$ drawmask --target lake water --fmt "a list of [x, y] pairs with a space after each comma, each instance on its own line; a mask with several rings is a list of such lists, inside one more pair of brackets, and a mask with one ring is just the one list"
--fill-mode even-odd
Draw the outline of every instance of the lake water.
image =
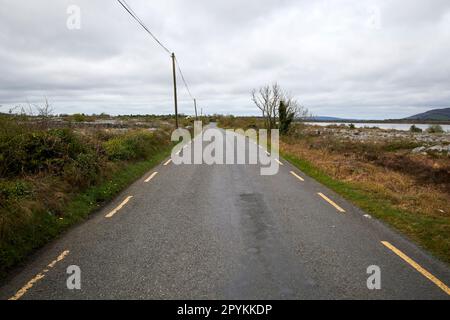
[[[397, 130], [408, 131], [413, 124], [403, 123], [360, 123], [354, 122], [355, 127], [359, 128], [370, 127], [377, 127], [381, 129], [393, 129]], [[347, 126], [352, 122], [307, 122], [304, 124], [315, 125], [323, 126], [334, 125], [339, 125], [343, 124]], [[414, 124], [415, 126], [424, 130], [431, 126], [428, 124]], [[446, 132], [450, 132], [450, 125], [443, 124], [439, 126], [441, 126]]]

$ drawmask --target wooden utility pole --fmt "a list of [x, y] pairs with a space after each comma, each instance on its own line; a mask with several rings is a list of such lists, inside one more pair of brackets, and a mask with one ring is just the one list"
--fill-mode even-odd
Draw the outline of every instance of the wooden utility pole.
[[194, 102], [195, 114], [196, 120], [198, 120], [197, 109], [196, 100], [194, 97]]
[[175, 121], [176, 127], [178, 130], [178, 116], [177, 97], [177, 93], [176, 78], [175, 59], [175, 55], [173, 52], [171, 56], [172, 58], [173, 76], [174, 97], [175, 116]]

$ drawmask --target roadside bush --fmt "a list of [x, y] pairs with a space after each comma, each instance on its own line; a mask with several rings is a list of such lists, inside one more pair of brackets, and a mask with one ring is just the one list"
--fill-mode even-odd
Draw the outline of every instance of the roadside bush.
[[[6, 270], [21, 260], [34, 249], [44, 244], [68, 226], [77, 221], [96, 208], [98, 203], [109, 199], [145, 171], [148, 166], [159, 161], [168, 152], [171, 128], [156, 131], [136, 130], [125, 133], [120, 129], [78, 128], [69, 127], [53, 129], [40, 125], [40, 119], [22, 115], [8, 115], [0, 114], [0, 279]], [[85, 122], [94, 118], [86, 116]]]
[[113, 138], [103, 143], [103, 146], [109, 159], [112, 160], [128, 160], [147, 159], [151, 154], [151, 152], [156, 150], [159, 144], [157, 136], [150, 132], [138, 131], [134, 131]]
[[29, 196], [32, 192], [31, 188], [28, 184], [23, 181], [18, 181], [0, 180], [0, 206], [1, 206], [11, 199], [18, 199], [23, 198]]
[[117, 134], [115, 134], [109, 131], [103, 130], [99, 130], [94, 132], [94, 138], [100, 142], [104, 142], [109, 140], [117, 136]]
[[79, 188], [83, 188], [89, 186], [93, 184], [99, 180], [100, 172], [100, 165], [102, 161], [99, 161], [98, 157], [94, 153], [90, 152], [91, 153], [83, 153], [78, 155], [77, 157], [66, 164], [63, 169], [63, 179], [71, 185]]
[[80, 153], [85, 151], [85, 147], [70, 129], [54, 129], [47, 131], [30, 131], [12, 137], [6, 141], [0, 141], [0, 158], [2, 161], [0, 167], [0, 177], [7, 177], [15, 176], [24, 173], [35, 173], [46, 170], [57, 171], [63, 167], [65, 162], [76, 157]]

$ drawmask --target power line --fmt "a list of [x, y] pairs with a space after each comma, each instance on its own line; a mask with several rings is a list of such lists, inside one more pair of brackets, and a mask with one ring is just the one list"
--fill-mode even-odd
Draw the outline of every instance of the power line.
[[132, 8], [127, 4], [125, 0], [117, 0], [126, 11], [136, 20], [151, 37], [168, 53], [171, 54], [171, 51], [165, 46], [162, 43], [147, 27], [134, 12]]
[[194, 98], [191, 93], [189, 89], [189, 87], [187, 83], [181, 70], [180, 64], [179, 63], [176, 57], [175, 58], [176, 64], [179, 72], [181, 76], [183, 82], [186, 88], [188, 93], [192, 100], [193, 99], [194, 101]]
[[[196, 100], [193, 96], [190, 90], [179, 63], [173, 52], [170, 51], [148, 28], [137, 15], [132, 8], [128, 4], [125, 0], [117, 0], [122, 7], [132, 16], [153, 39], [169, 54], [171, 55], [175, 63], [179, 73], [180, 74], [185, 87], [190, 97], [194, 103], [195, 113], [197, 117]], [[175, 112], [177, 115], [177, 110], [176, 84], [175, 73], [174, 76], [174, 84], [175, 106]]]

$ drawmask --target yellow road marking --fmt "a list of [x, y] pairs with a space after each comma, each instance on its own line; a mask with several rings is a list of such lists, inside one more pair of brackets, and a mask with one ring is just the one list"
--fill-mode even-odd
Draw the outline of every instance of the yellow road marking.
[[410, 265], [417, 271], [423, 275], [425, 277], [431, 281], [448, 295], [450, 295], [450, 288], [447, 286], [433, 275], [401, 251], [387, 241], [381, 241], [381, 243], [396, 254]]
[[[158, 172], [154, 172], [143, 182], [147, 182], [146, 183], [150, 181]], [[164, 165], [166, 165], [165, 163]]]
[[319, 192], [318, 195], [320, 196], [326, 201], [334, 207], [339, 211], [343, 213], [347, 212], [346, 211], [322, 193]]
[[296, 172], [290, 171], [291, 174], [297, 178], [302, 181], [304, 181], [304, 179], [295, 173]]
[[11, 300], [17, 300], [19, 299], [40, 280], [45, 277], [45, 273], [46, 273], [52, 268], [56, 265], [56, 263], [64, 259], [70, 251], [69, 250], [65, 250], [53, 261], [49, 264], [48, 265], [46, 269], [45, 269], [40, 273], [39, 273], [23, 286], [15, 295], [8, 299]]
[[279, 164], [282, 165], [284, 164], [277, 159], [274, 160]]
[[104, 217], [106, 218], [110, 218], [120, 210], [133, 196], [128, 196], [122, 203], [109, 213]]
[[173, 160], [171, 159], [170, 159], [166, 161], [163, 165], [166, 166]]

